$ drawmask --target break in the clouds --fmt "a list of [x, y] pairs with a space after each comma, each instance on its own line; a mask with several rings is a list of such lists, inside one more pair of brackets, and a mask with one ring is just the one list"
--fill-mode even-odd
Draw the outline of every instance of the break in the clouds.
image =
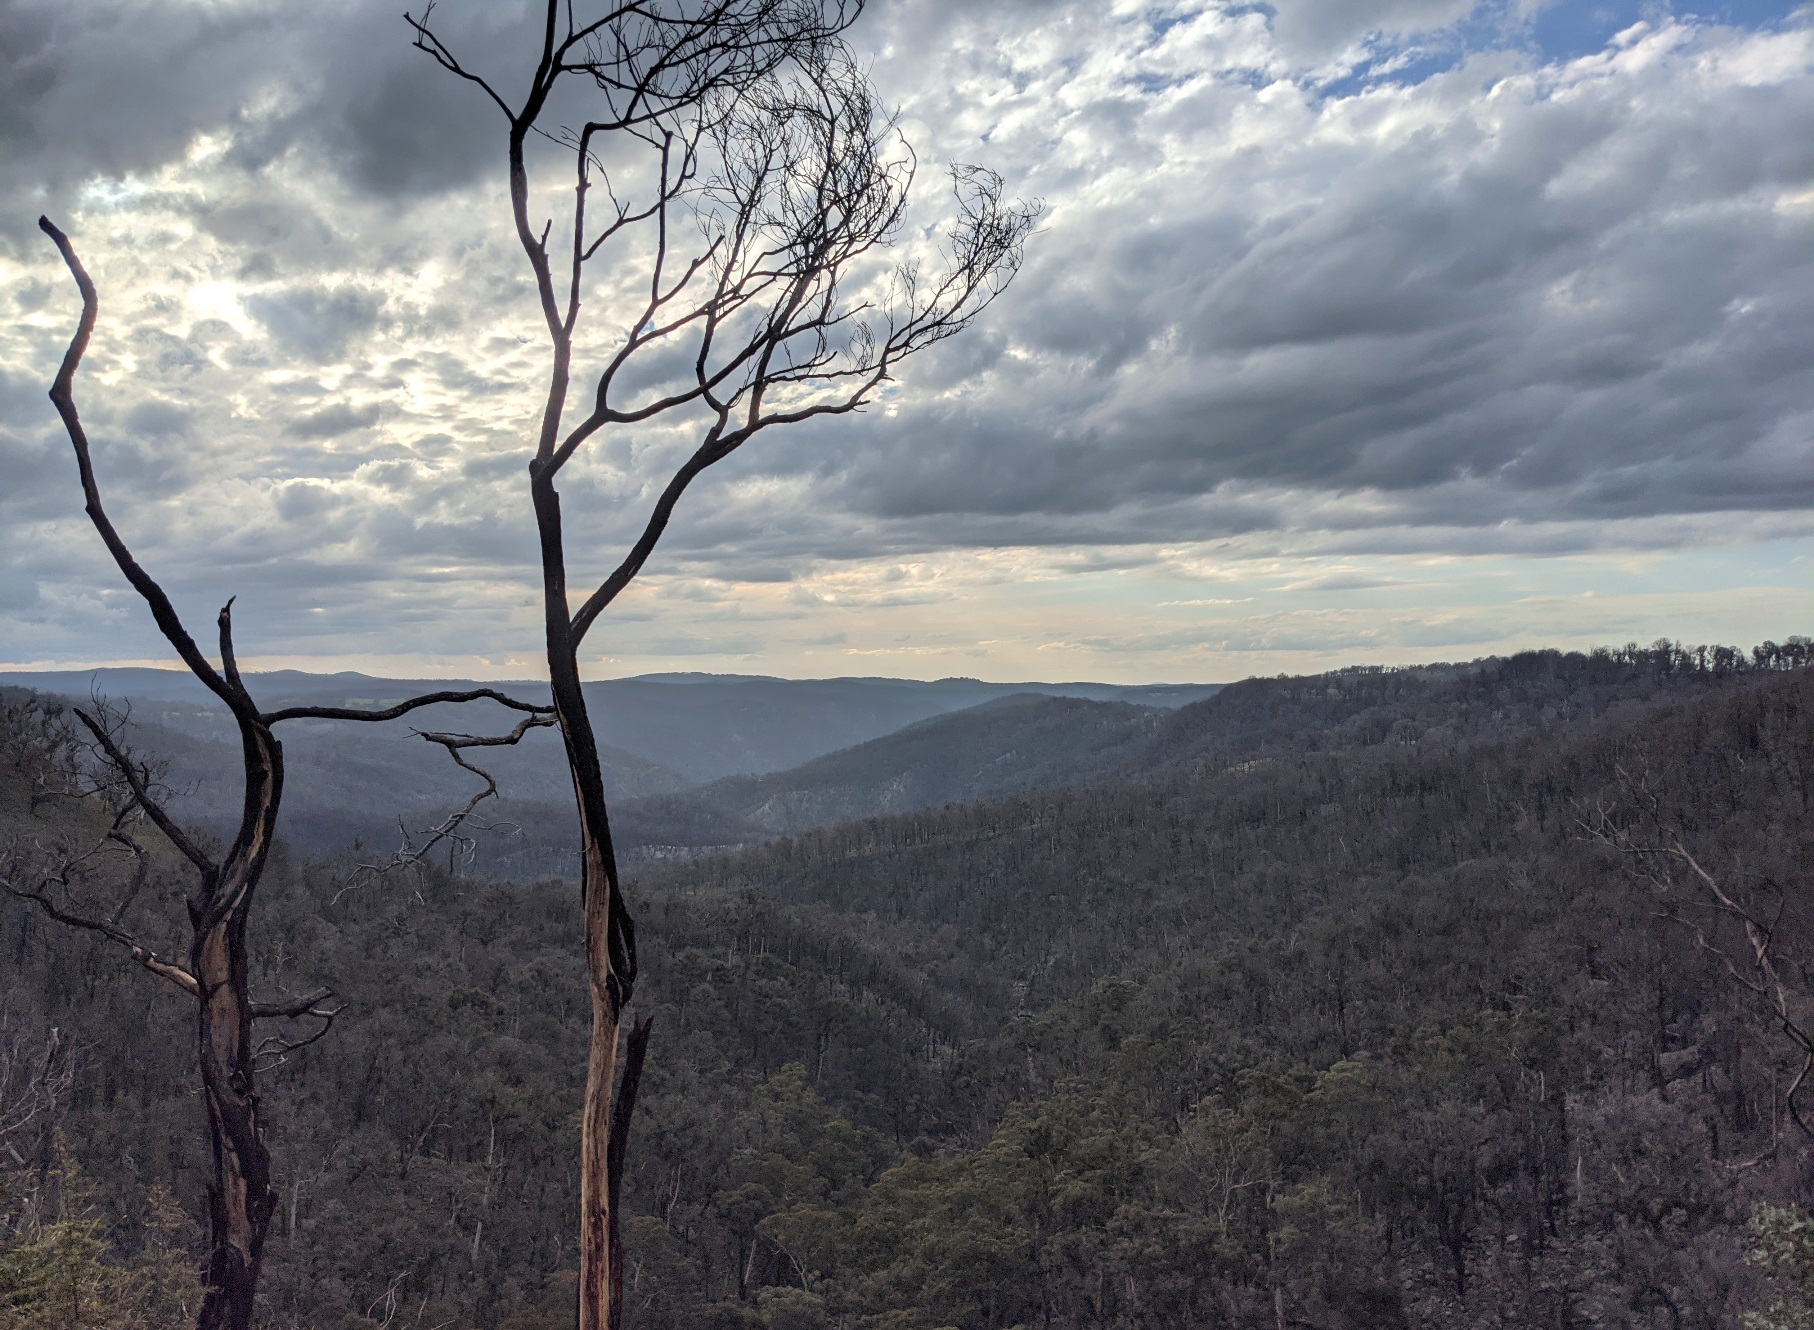
[[[867, 414], [766, 436], [697, 488], [644, 587], [596, 644], [624, 668], [752, 666], [783, 672], [1214, 677], [1335, 659], [1401, 659], [1658, 635], [1736, 639], [1806, 630], [1814, 484], [1814, 13], [1767, 4], [1582, 6], [1525, 0], [1276, 0], [1276, 4], [876, 0], [853, 34], [919, 155], [932, 220], [940, 161], [985, 161], [1048, 209], [1018, 282], [978, 327], [915, 364]], [[391, 4], [16, 2], [0, 14], [0, 301], [13, 310], [0, 342], [0, 659], [48, 663], [157, 658], [157, 642], [82, 520], [66, 450], [42, 394], [75, 316], [74, 292], [31, 223], [42, 209], [65, 221], [102, 284], [103, 322], [79, 388], [117, 520], [194, 615], [238, 592], [247, 648], [267, 658], [510, 674], [533, 668], [536, 618], [523, 467], [545, 353], [502, 201], [502, 126], [484, 99], [415, 52]], [[687, 442], [677, 426], [607, 438], [571, 472], [569, 511], [597, 534], [589, 562], [604, 568]], [[436, 18], [507, 85], [534, 43], [525, 6], [446, 0]], [[612, 337], [607, 281], [595, 347]]]

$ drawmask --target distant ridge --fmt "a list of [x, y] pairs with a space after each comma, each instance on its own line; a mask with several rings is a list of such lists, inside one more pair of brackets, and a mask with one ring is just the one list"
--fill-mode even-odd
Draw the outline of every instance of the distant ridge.
[[[877, 806], [876, 797], [791, 798], [792, 812], [770, 811], [752, 819], [741, 790], [726, 798], [661, 805], [706, 782], [785, 771], [933, 720], [1007, 700], [1076, 699], [1080, 706], [1112, 701], [1143, 715], [1215, 694], [1215, 685], [997, 684], [970, 679], [927, 681], [868, 678], [790, 680], [751, 675], [666, 674], [597, 681], [587, 685], [622, 843], [727, 844], [762, 836], [768, 827], [816, 824], [839, 808], [865, 812]], [[473, 792], [474, 778], [425, 748], [414, 729], [493, 732], [503, 709], [481, 702], [469, 707], [430, 707], [390, 724], [306, 721], [287, 728], [284, 739], [289, 775], [284, 836], [311, 853], [336, 853], [358, 837], [368, 845], [394, 843], [400, 822], [413, 829], [435, 824]], [[183, 670], [113, 666], [99, 670], [0, 671], [0, 683], [83, 700], [94, 690], [130, 704], [140, 747], [169, 759], [180, 811], [206, 825], [237, 802], [232, 726], [212, 694]], [[484, 767], [498, 778], [503, 800], [494, 813], [524, 829], [513, 845], [524, 872], [561, 872], [571, 821], [571, 792], [556, 735], [543, 729], [513, 748], [488, 750]], [[264, 705], [383, 706], [419, 692], [478, 686], [478, 680], [390, 679], [352, 671], [322, 674], [281, 669], [248, 675], [253, 695]], [[999, 770], [980, 752], [966, 769], [921, 775], [888, 806], [915, 806], [925, 800], [1040, 782], [1045, 778], [1023, 763]], [[484, 680], [485, 685], [525, 699], [543, 694], [543, 683]], [[838, 764], [829, 772], [807, 772], [809, 784], [847, 770]], [[544, 859], [522, 856], [539, 844]]]

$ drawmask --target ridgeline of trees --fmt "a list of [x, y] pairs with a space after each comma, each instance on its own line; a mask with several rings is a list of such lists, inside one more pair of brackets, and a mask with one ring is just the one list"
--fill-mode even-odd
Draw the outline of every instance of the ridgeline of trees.
[[[720, 857], [645, 867], [633, 888], [647, 956], [639, 996], [658, 1024], [624, 1190], [628, 1322], [639, 1330], [1233, 1327], [1784, 1327], [1808, 1324], [1814, 1277], [1804, 1053], [1790, 1031], [1810, 1002], [1814, 677], [1799, 639], [1749, 654], [1674, 646], [1245, 682], [1161, 720], [1139, 750], [1082, 759], [1081, 784], [822, 829]], [[349, 1004], [327, 1039], [261, 1066], [279, 1206], [265, 1262], [263, 1325], [564, 1328], [573, 1320], [577, 1116], [590, 1014], [569, 883], [514, 885], [427, 874], [349, 887], [342, 867], [277, 855], [261, 897], [254, 984], [276, 995], [327, 982]], [[191, 1294], [207, 1161], [198, 1154], [183, 1005], [100, 944], [13, 907], [0, 914], [0, 1326], [144, 1325]], [[33, 799], [55, 726], [29, 698], [7, 712], [0, 809], [10, 843], [89, 833], [81, 802]], [[173, 857], [159, 851], [134, 909], [153, 919], [182, 884]]]

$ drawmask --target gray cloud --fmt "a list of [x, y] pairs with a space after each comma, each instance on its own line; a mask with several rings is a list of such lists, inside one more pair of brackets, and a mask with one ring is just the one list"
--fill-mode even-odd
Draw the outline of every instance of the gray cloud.
[[[0, 12], [0, 186], [26, 207], [5, 214], [0, 227], [18, 243], [38, 208], [67, 213], [77, 190], [95, 176], [144, 175], [182, 157], [197, 133], [231, 133], [236, 161], [256, 170], [299, 150], [378, 198], [419, 197], [467, 184], [495, 155], [502, 133], [495, 109], [474, 89], [438, 73], [427, 56], [410, 48], [409, 32], [394, 5], [335, 0], [302, 9], [268, 2], [210, 6], [95, 0], [74, 7], [53, 0], [16, 0]], [[481, 6], [451, 5], [436, 13], [437, 27], [487, 71], [505, 76], [496, 54], [518, 50], [527, 4], [501, 0]]]
[[344, 403], [336, 403], [285, 422], [284, 432], [292, 437], [307, 439], [321, 439], [334, 438], [372, 425], [379, 419], [380, 409], [373, 404], [354, 407]]
[[347, 288], [329, 289], [307, 286], [249, 296], [245, 301], [246, 309], [264, 325], [280, 350], [319, 364], [337, 359], [376, 325], [382, 300], [373, 292]]
[[126, 412], [124, 422], [127, 428], [138, 434], [159, 437], [178, 436], [188, 433], [195, 415], [191, 409], [172, 402], [154, 399], [137, 404]]
[[[1814, 213], [1801, 198], [1814, 181], [1814, 82], [1806, 71], [1767, 83], [1705, 77], [1716, 56], [1690, 38], [1625, 72], [1560, 76], [1501, 70], [1489, 100], [1455, 95], [1478, 71], [1439, 76], [1422, 88], [1375, 95], [1420, 127], [1379, 141], [1365, 100], [1270, 146], [1253, 163], [1229, 162], [1207, 143], [1199, 191], [1181, 171], [1102, 201], [1060, 203], [991, 332], [1043, 355], [1043, 369], [952, 403], [913, 404], [894, 421], [863, 420], [845, 428], [835, 471], [845, 503], [879, 517], [912, 521], [960, 511], [996, 539], [1010, 514], [1126, 513], [1129, 533], [1150, 530], [1156, 505], [1241, 484], [1391, 494], [1383, 520], [1410, 518], [1431, 488], [1477, 479], [1465, 521], [1620, 518], [1675, 511], [1802, 509], [1814, 502], [1814, 467], [1786, 465], [1808, 449], [1805, 414], [1814, 398]], [[1256, 196], [1227, 181], [1229, 171], [1273, 176]], [[1239, 522], [1199, 527], [1199, 537], [1239, 530]], [[808, 465], [803, 446], [778, 466]]]
[[[1018, 283], [976, 328], [908, 367], [886, 408], [761, 438], [689, 493], [657, 570], [778, 585], [820, 562], [1001, 546], [1124, 547], [1137, 569], [1159, 542], [1464, 552], [1676, 545], [1798, 527], [1814, 504], [1814, 79], [1804, 17], [1767, 51], [1751, 33], [1661, 23], [1630, 47], [1564, 66], [1504, 45], [1393, 86], [1328, 83], [1346, 65], [1446, 31], [1474, 8], [1461, 0], [1117, 8], [1064, 0], [886, 0], [856, 32], [920, 148], [929, 187], [942, 159], [986, 160], [1050, 208]], [[48, 623], [92, 569], [42, 390], [74, 312], [70, 290], [24, 222], [39, 205], [67, 209], [103, 283], [106, 317], [82, 386], [106, 473], [170, 578], [205, 602], [234, 588], [266, 594], [273, 624], [324, 607], [339, 642], [385, 625], [405, 584], [422, 586], [417, 616], [475, 594], [501, 621], [528, 611], [515, 583], [532, 560], [520, 483], [545, 357], [522, 264], [499, 208], [501, 127], [485, 98], [413, 51], [392, 6], [52, 4], [20, 0], [0, 16], [0, 180], [25, 206], [0, 225], [13, 323], [0, 334], [0, 496], [30, 612]], [[622, 546], [687, 438], [653, 428], [610, 435], [568, 474], [567, 499], [588, 567]], [[524, 5], [447, 4], [448, 35], [508, 84]], [[682, 348], [636, 366], [623, 389], [648, 391], [686, 359]], [[617, 335], [603, 297], [586, 306], [601, 345]]]

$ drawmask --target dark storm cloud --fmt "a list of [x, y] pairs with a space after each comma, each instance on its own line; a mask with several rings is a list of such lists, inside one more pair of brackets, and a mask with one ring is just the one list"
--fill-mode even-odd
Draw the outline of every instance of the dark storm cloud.
[[469, 85], [456, 81], [418, 52], [410, 51], [402, 63], [388, 55], [368, 62], [379, 66], [357, 82], [342, 114], [329, 122], [325, 146], [342, 161], [349, 176], [368, 193], [390, 196], [433, 194], [468, 182], [496, 160], [503, 137], [503, 121], [496, 107]]
[[[1062, 541], [1107, 523], [1125, 539], [1215, 537], [1293, 515], [1231, 502], [1244, 489], [1389, 496], [1367, 521], [1420, 520], [1421, 496], [1440, 493], [1447, 523], [1626, 518], [1673, 512], [1806, 509], [1814, 504], [1809, 422], [1814, 384], [1814, 89], [1804, 49], [1792, 77], [1720, 77], [1707, 71], [1749, 56], [1690, 32], [1613, 66], [1545, 76], [1491, 60], [1333, 110], [1311, 106], [1295, 139], [1260, 140], [1247, 159], [1205, 158], [1202, 189], [1163, 171], [1122, 195], [1059, 198], [1018, 283], [981, 336], [951, 346], [962, 367], [919, 367], [920, 383], [991, 369], [989, 341], [1033, 350], [1038, 367], [990, 374], [985, 389], [843, 424], [831, 456], [798, 440], [771, 443], [778, 471], [814, 465], [852, 510], [891, 521], [932, 522], [963, 513], [983, 542], [1017, 539], [1023, 516], [1044, 516]], [[1392, 10], [1406, 22], [1456, 7], [1406, 5]], [[1417, 122], [1412, 132], [1377, 134], [1387, 115]]]
[[[67, 211], [75, 190], [97, 175], [114, 178], [146, 174], [182, 157], [197, 134], [232, 133], [236, 160], [254, 169], [294, 149], [310, 153], [368, 195], [409, 198], [465, 185], [495, 154], [500, 135], [497, 111], [477, 90], [441, 73], [417, 50], [396, 6], [362, 3], [197, 5], [128, 3], [124, 0], [15, 0], [0, 9], [0, 189], [25, 206], [6, 210], [0, 226], [17, 240], [40, 208]], [[496, 39], [522, 22], [522, 3], [447, 6], [436, 25], [486, 69], [507, 80], [509, 69], [490, 70], [494, 50], [522, 50], [521, 44]]]

